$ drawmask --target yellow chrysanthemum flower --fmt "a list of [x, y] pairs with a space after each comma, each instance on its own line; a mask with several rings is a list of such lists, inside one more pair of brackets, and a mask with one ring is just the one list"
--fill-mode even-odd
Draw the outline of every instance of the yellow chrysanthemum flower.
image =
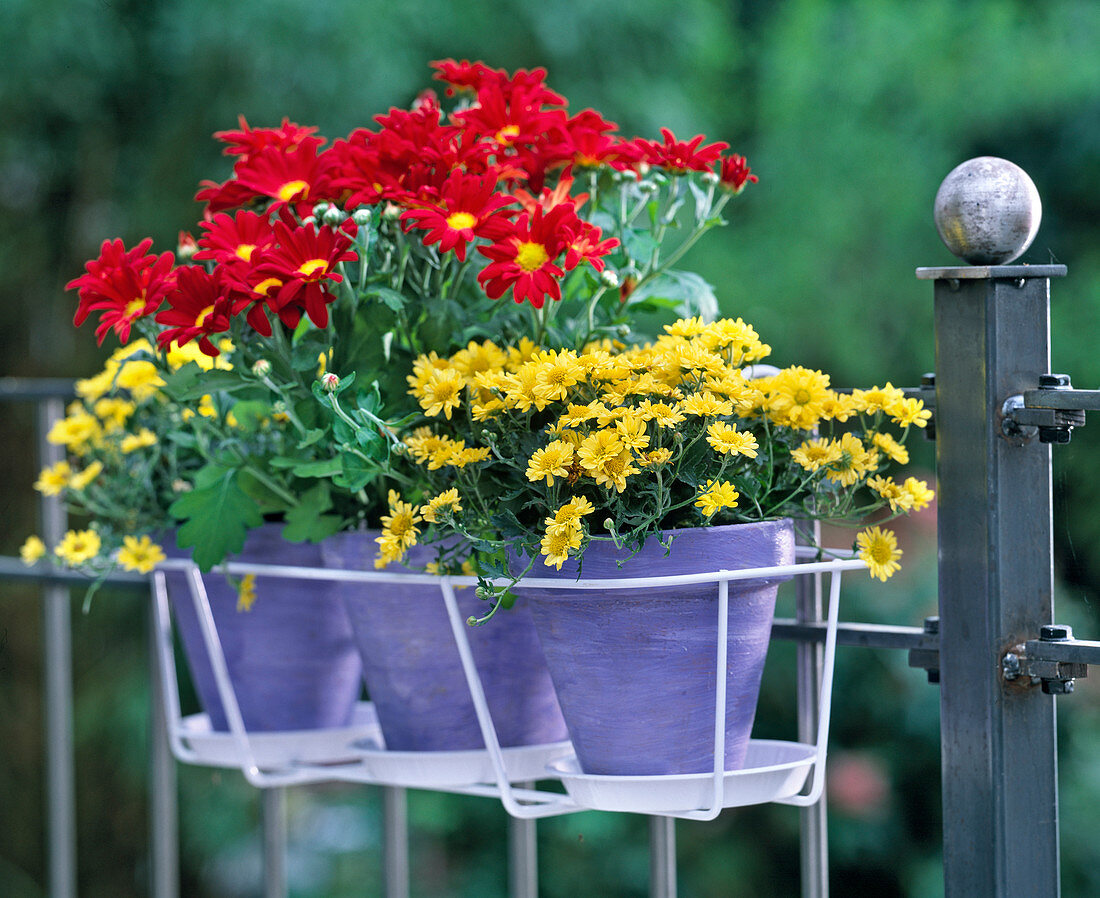
[[708, 325], [700, 317], [696, 316], [690, 318], [680, 319], [670, 325], [665, 325], [664, 329], [670, 336], [679, 337], [691, 337], [704, 333], [707, 329]]
[[820, 371], [794, 366], [781, 371], [770, 379], [767, 388], [767, 411], [770, 418], [778, 424], [804, 430], [812, 430], [824, 415], [824, 403], [830, 398], [829, 377]]
[[722, 421], [715, 421], [710, 424], [707, 431], [707, 441], [716, 452], [725, 455], [743, 455], [749, 458], [757, 458], [758, 442], [752, 433], [740, 431], [734, 426]]
[[84, 490], [103, 470], [103, 465], [99, 460], [94, 461], [81, 471], [73, 474], [70, 479], [69, 484], [70, 488], [79, 492]]
[[925, 408], [923, 403], [920, 399], [903, 397], [889, 406], [886, 410], [892, 421], [904, 427], [912, 425], [922, 428], [926, 427], [932, 415], [931, 411]]
[[731, 508], [736, 507], [739, 494], [731, 483], [727, 481], [718, 481], [708, 480], [704, 488], [697, 496], [694, 504], [702, 510], [705, 516], [710, 517], [723, 508]]
[[136, 401], [141, 402], [150, 397], [164, 384], [153, 362], [129, 360], [122, 364], [117, 375], [117, 384], [129, 391]]
[[582, 517], [592, 513], [595, 509], [591, 502], [584, 496], [572, 498], [558, 509], [553, 516], [546, 519], [544, 523], [547, 527], [571, 525], [578, 524]]
[[455, 353], [451, 358], [452, 365], [456, 368], [467, 378], [472, 378], [479, 373], [503, 368], [508, 360], [508, 355], [489, 339], [480, 344], [473, 341], [469, 342], [466, 348]]
[[902, 485], [903, 489], [908, 492], [912, 499], [912, 510], [918, 511], [926, 508], [935, 497], [935, 492], [928, 487], [927, 483], [916, 478], [912, 477], [908, 477]]
[[433, 523], [439, 523], [439, 515], [447, 511], [454, 513], [462, 510], [459, 495], [456, 488], [450, 488], [431, 499], [421, 508], [421, 514], [424, 520]]
[[646, 400], [639, 405], [638, 412], [647, 420], [651, 420], [657, 423], [658, 427], [664, 428], [675, 427], [686, 420], [684, 413], [678, 409], [664, 402], [652, 403]]
[[869, 452], [857, 436], [845, 432], [837, 444], [840, 451], [840, 457], [828, 465], [827, 478], [844, 486], [850, 486], [856, 483], [867, 473], [877, 467], [879, 457], [877, 452]]
[[791, 452], [792, 459], [805, 469], [812, 472], [837, 461], [841, 458], [842, 452], [840, 445], [828, 438], [815, 438], [803, 442], [799, 448]]
[[130, 401], [115, 397], [105, 397], [96, 401], [93, 407], [95, 414], [101, 422], [105, 430], [110, 431], [122, 428], [135, 411], [137, 405]]
[[868, 479], [867, 486], [882, 498], [886, 499], [893, 511], [907, 511], [912, 508], [913, 498], [911, 493], [891, 478], [875, 476]]
[[889, 409], [905, 399], [903, 392], [888, 382], [882, 387], [875, 386], [869, 389], [857, 389], [852, 392], [852, 401], [857, 410], [865, 413], [872, 414]]
[[157, 436], [147, 428], [143, 428], [136, 433], [128, 435], [120, 441], [120, 449], [125, 455], [144, 448], [157, 444]]
[[27, 538], [20, 548], [20, 556], [23, 563], [29, 566], [34, 564], [47, 554], [47, 548], [42, 539], [35, 535], [32, 535]]
[[688, 396], [679, 403], [679, 408], [684, 414], [701, 417], [723, 417], [731, 415], [734, 409], [733, 403], [712, 393], [705, 391]]
[[449, 462], [450, 465], [461, 469], [470, 464], [487, 460], [490, 456], [490, 449], [487, 447], [465, 447], [452, 453]]
[[569, 396], [571, 388], [584, 380], [586, 375], [585, 368], [579, 361], [575, 352], [564, 350], [560, 352], [551, 350], [539, 354], [537, 361], [538, 365], [534, 390], [535, 396], [546, 404], [556, 401], [565, 401]]
[[884, 433], [875, 433], [872, 438], [873, 444], [887, 456], [899, 464], [904, 465], [909, 463], [909, 455], [907, 449], [901, 444], [896, 441], [890, 434]]
[[101, 546], [101, 541], [97, 532], [88, 528], [87, 530], [66, 532], [61, 541], [54, 549], [54, 554], [63, 561], [70, 565], [77, 565], [95, 558], [99, 553]]
[[94, 402], [107, 394], [114, 385], [114, 379], [118, 369], [117, 364], [109, 364], [102, 372], [90, 378], [77, 380], [74, 386], [75, 391], [78, 396], [89, 402]]
[[896, 538], [893, 532], [875, 526], [864, 531], [857, 535], [856, 542], [858, 549], [857, 554], [859, 558], [868, 564], [870, 575], [884, 582], [901, 567], [898, 560], [903, 553], [897, 546]]
[[256, 574], [246, 574], [241, 579], [237, 587], [238, 597], [236, 608], [238, 612], [250, 612], [256, 600]]
[[582, 530], [578, 522], [571, 526], [555, 526], [547, 531], [541, 541], [541, 554], [547, 557], [544, 562], [546, 566], [554, 566], [559, 570], [564, 562], [568, 559], [570, 551], [579, 549], [582, 539]]
[[435, 417], [442, 413], [446, 419], [450, 420], [454, 410], [459, 407], [466, 384], [464, 377], [457, 369], [442, 369], [432, 374], [426, 381], [418, 398], [419, 403], [428, 417]]
[[650, 438], [647, 432], [647, 422], [640, 414], [631, 412], [626, 414], [615, 422], [614, 426], [620, 443], [627, 448], [639, 453], [650, 445]]
[[55, 423], [47, 434], [47, 441], [56, 445], [62, 445], [79, 454], [86, 450], [88, 446], [96, 442], [102, 436], [102, 427], [98, 419], [93, 415], [82, 409], [78, 409], [73, 413]]
[[416, 543], [420, 532], [416, 525], [422, 520], [417, 507], [403, 501], [396, 491], [390, 490], [388, 496], [389, 514], [382, 516], [382, 535], [376, 539], [386, 556], [395, 556], [389, 560], [395, 560]]
[[568, 477], [570, 467], [573, 463], [574, 457], [574, 450], [571, 444], [562, 440], [555, 440], [544, 447], [536, 450], [529, 459], [526, 474], [528, 481], [535, 482], [545, 479], [546, 486], [552, 486], [555, 477], [564, 478]]
[[63, 460], [43, 469], [40, 473], [38, 480], [34, 484], [34, 488], [45, 496], [55, 496], [60, 494], [69, 484], [73, 472], [68, 462]]
[[666, 448], [659, 448], [645, 453], [639, 460], [640, 465], [647, 468], [660, 466], [668, 463], [672, 457], [672, 453], [670, 449]]
[[125, 570], [136, 571], [143, 574], [147, 574], [160, 562], [166, 559], [166, 555], [160, 546], [152, 542], [149, 536], [144, 535], [139, 538], [127, 535], [123, 539], [123, 547], [119, 550], [117, 558], [119, 563]]

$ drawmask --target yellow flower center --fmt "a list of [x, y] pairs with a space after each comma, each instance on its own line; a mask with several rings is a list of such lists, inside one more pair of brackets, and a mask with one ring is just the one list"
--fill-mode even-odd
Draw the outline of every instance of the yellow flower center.
[[124, 318], [129, 319], [139, 316], [147, 303], [144, 292], [141, 296], [134, 299], [127, 303], [123, 312]]
[[277, 198], [286, 203], [301, 194], [301, 198], [304, 199], [308, 196], [309, 189], [309, 185], [306, 181], [300, 180], [292, 180], [279, 187], [276, 193]]
[[303, 263], [297, 270], [298, 273], [303, 275], [308, 278], [314, 276], [320, 270], [327, 269], [328, 264], [327, 260], [321, 259], [311, 259]]
[[496, 134], [495, 138], [498, 143], [506, 145], [511, 145], [515, 137], [519, 134], [520, 130], [518, 126], [514, 124], [504, 125]]
[[524, 272], [531, 272], [539, 269], [549, 261], [548, 253], [542, 244], [528, 241], [520, 244], [516, 256], [516, 263]]
[[207, 319], [213, 312], [214, 308], [213, 303], [202, 310], [195, 319], [195, 326], [202, 327]]
[[255, 286], [254, 290], [257, 294], [265, 296], [269, 295], [270, 291], [281, 286], [283, 282], [277, 278], [271, 277], [262, 281]]
[[468, 212], [459, 211], [451, 214], [446, 220], [448, 227], [455, 230], [472, 229], [477, 223], [477, 218]]
[[252, 255], [256, 248], [255, 244], [241, 243], [235, 250], [235, 255], [244, 261], [250, 261]]

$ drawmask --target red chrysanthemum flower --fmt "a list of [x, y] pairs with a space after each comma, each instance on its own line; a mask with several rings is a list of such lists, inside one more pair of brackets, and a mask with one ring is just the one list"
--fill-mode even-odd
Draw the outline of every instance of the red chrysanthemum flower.
[[478, 247], [478, 251], [490, 259], [490, 263], [477, 276], [489, 298], [500, 298], [509, 287], [513, 288], [513, 297], [518, 304], [528, 299], [535, 308], [542, 308], [547, 296], [556, 301], [561, 299], [559, 279], [564, 275], [563, 269], [554, 261], [573, 240], [575, 224], [578, 220], [572, 204], [559, 204], [546, 213], [539, 207], [530, 215], [524, 213], [514, 222], [511, 234], [487, 247]]
[[496, 192], [497, 180], [495, 176], [468, 175], [454, 170], [441, 189], [437, 205], [410, 209], [402, 213], [401, 220], [406, 226], [429, 230], [423, 239], [424, 244], [440, 243], [440, 252], [447, 252], [453, 249], [460, 260], [465, 261], [467, 244], [479, 237], [495, 241], [510, 232], [509, 213], [502, 209], [513, 201], [508, 195]]
[[357, 260], [357, 254], [349, 249], [357, 229], [349, 218], [338, 230], [325, 227], [318, 230], [312, 225], [290, 228], [283, 220], [275, 223], [276, 246], [265, 253], [254, 274], [262, 280], [273, 278], [283, 281], [272, 298], [270, 291], [266, 295], [268, 304], [288, 326], [296, 326], [303, 310], [317, 327], [324, 328], [328, 322], [327, 304], [334, 298], [326, 290], [328, 283], [339, 283], [344, 279], [335, 269], [339, 262]]
[[663, 168], [674, 173], [683, 173], [690, 170], [697, 171], [708, 171], [718, 159], [723, 151], [729, 147], [728, 143], [718, 142], [700, 146], [705, 137], [700, 134], [688, 141], [679, 141], [668, 128], [660, 128], [663, 142], [647, 140], [636, 138], [633, 142], [641, 154], [641, 161], [653, 166]]
[[602, 257], [607, 255], [621, 244], [617, 238], [602, 239], [602, 231], [598, 226], [578, 218], [580, 227], [566, 249], [564, 264], [565, 270], [571, 270], [583, 261], [587, 261], [598, 271], [603, 272], [605, 265]]
[[200, 189], [195, 195], [194, 200], [205, 204], [205, 214], [210, 215], [227, 210], [238, 208], [258, 198], [255, 191], [244, 186], [233, 177], [222, 183], [206, 180], [200, 182]]
[[153, 241], [147, 238], [127, 252], [122, 240], [104, 241], [99, 257], [86, 263], [86, 273], [66, 284], [66, 289], [78, 289], [79, 302], [74, 318], [74, 326], [80, 326], [92, 311], [101, 311], [101, 316], [95, 331], [97, 343], [101, 345], [108, 331], [113, 329], [123, 345], [128, 341], [132, 324], [137, 320], [155, 313], [175, 284], [174, 258], [170, 251], [157, 256], [148, 253]]
[[476, 92], [488, 76], [493, 75], [493, 70], [481, 62], [470, 62], [466, 60], [456, 61], [451, 59], [429, 62], [430, 67], [436, 70], [434, 78], [446, 82], [449, 86], [446, 91], [448, 96], [454, 96], [456, 89]]
[[198, 242], [199, 251], [195, 252], [193, 258], [197, 260], [212, 260], [216, 263], [233, 265], [250, 262], [255, 254], [273, 246], [275, 239], [273, 228], [267, 218], [250, 211], [240, 210], [232, 217], [224, 213], [215, 215], [211, 221], [199, 222], [205, 232]]
[[323, 155], [319, 156], [314, 145], [303, 145], [289, 150], [273, 146], [262, 149], [239, 162], [235, 169], [235, 178], [242, 186], [251, 190], [257, 195], [269, 197], [277, 202], [273, 205], [292, 204], [304, 211], [321, 200], [332, 199], [328, 173], [328, 161]]
[[213, 136], [228, 145], [223, 152], [228, 155], [251, 155], [267, 147], [275, 147], [285, 150], [291, 150], [303, 145], [313, 144], [314, 150], [322, 144], [324, 140], [312, 136], [318, 129], [312, 126], [306, 127], [295, 124], [284, 118], [279, 128], [250, 128], [244, 116], [240, 115], [238, 119], [240, 130], [215, 132]]
[[739, 193], [747, 183], [758, 183], [758, 176], [751, 174], [751, 170], [744, 156], [733, 154], [729, 156], [721, 158], [718, 172], [721, 184], [728, 189], [735, 193]]
[[200, 266], [186, 266], [178, 270], [176, 290], [168, 296], [169, 307], [156, 315], [156, 322], [169, 327], [156, 336], [158, 345], [165, 350], [172, 342], [181, 347], [197, 337], [202, 353], [216, 357], [220, 352], [209, 339], [211, 335], [228, 332], [231, 318], [231, 300], [224, 290], [222, 269], [216, 269], [213, 275]]

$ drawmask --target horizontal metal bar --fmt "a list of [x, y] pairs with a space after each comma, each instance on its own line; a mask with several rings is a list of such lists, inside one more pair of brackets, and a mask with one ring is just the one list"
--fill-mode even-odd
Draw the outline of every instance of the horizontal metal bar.
[[52, 398], [68, 399], [75, 395], [74, 380], [63, 378], [32, 378], [0, 377], [0, 401], [39, 401]]
[[1036, 389], [1024, 391], [1023, 398], [1025, 407], [1029, 409], [1077, 410], [1100, 410], [1100, 390], [1058, 389]]
[[[891, 649], [902, 649], [925, 648], [935, 650], [937, 637], [926, 633], [922, 627], [913, 627], [864, 623], [839, 622], [837, 630], [837, 644], [842, 645]], [[825, 642], [826, 623], [800, 623], [792, 619], [777, 619], [773, 622], [771, 638], [809, 642]]]
[[1048, 661], [1100, 665], [1100, 641], [1067, 639], [1054, 641], [1044, 640], [1027, 640], [1024, 653], [1029, 661]]
[[1064, 277], [1067, 273], [1066, 265], [1004, 265], [982, 266], [930, 267], [916, 268], [916, 278], [926, 280], [971, 279], [1018, 279]]
[[[94, 582], [88, 575], [75, 571], [55, 568], [44, 562], [39, 562], [33, 565], [26, 565], [18, 558], [7, 556], [0, 556], [0, 580], [11, 580], [76, 586], [87, 588]], [[145, 575], [118, 571], [106, 577], [103, 583], [112, 587], [149, 590], [149, 578]]]

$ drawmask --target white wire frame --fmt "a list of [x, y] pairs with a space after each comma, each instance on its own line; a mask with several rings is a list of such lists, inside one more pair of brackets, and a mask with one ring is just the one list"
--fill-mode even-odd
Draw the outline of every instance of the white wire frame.
[[[724, 808], [726, 674], [728, 625], [728, 583], [741, 580], [829, 574], [830, 596], [818, 706], [818, 723], [813, 759], [807, 775], [813, 777], [809, 791], [773, 801], [805, 807], [818, 802], [824, 786], [841, 579], [843, 572], [866, 568], [866, 563], [842, 551], [825, 550], [829, 560], [800, 560], [793, 564], [668, 576], [574, 581], [533, 577], [521, 581], [526, 587], [610, 592], [621, 589], [715, 583], [717, 587], [716, 658], [713, 786], [707, 807], [675, 812], [648, 810], [644, 813], [695, 820], [714, 820]], [[175, 756], [184, 763], [226, 765], [208, 760], [188, 746], [182, 726], [165, 571], [174, 570], [185, 572], [236, 752], [238, 765], [249, 784], [262, 788], [326, 781], [341, 781], [390, 785], [365, 773], [361, 764], [295, 764], [279, 769], [265, 769], [258, 763], [249, 732], [245, 726], [199, 569], [189, 559], [163, 561], [151, 575], [156, 615], [158, 651], [170, 745]], [[437, 586], [440, 590], [496, 782], [449, 786], [431, 785], [431, 790], [497, 798], [512, 817], [529, 820], [590, 810], [563, 793], [513, 786], [507, 773], [503, 754], [466, 633], [467, 626], [458, 609], [454, 587], [478, 585], [477, 577], [311, 568], [231, 561], [220, 568], [231, 576], [248, 574], [295, 579], [362, 583], [387, 582]], [[819, 550], [811, 547], [796, 547], [797, 559], [821, 558]]]

